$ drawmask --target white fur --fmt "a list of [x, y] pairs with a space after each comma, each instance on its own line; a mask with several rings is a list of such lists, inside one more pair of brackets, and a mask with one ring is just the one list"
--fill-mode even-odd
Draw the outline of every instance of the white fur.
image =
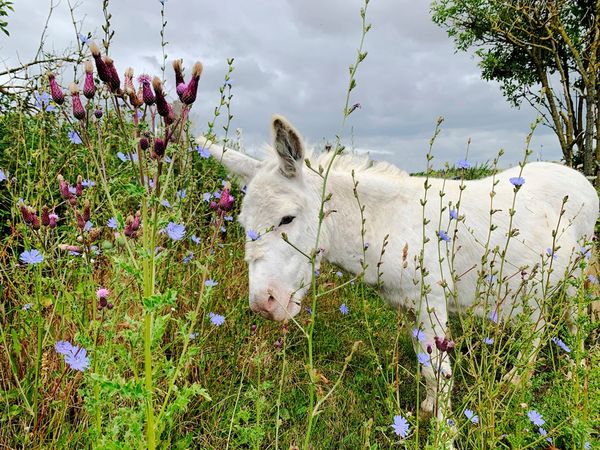
[[[377, 266], [384, 237], [389, 234], [389, 243], [383, 256], [382, 295], [393, 306], [418, 312], [417, 322], [425, 334], [425, 342], [415, 342], [416, 352], [424, 352], [435, 336], [445, 336], [449, 312], [460, 312], [473, 305], [479, 273], [498, 275], [500, 256], [490, 253], [487, 266], [482, 267], [481, 261], [490, 228], [490, 209], [498, 209], [491, 222], [498, 228], [491, 232], [488, 249], [504, 251], [514, 193], [510, 178], [520, 176], [518, 167], [497, 174], [494, 198], [489, 197], [493, 187], [492, 178], [466, 182], [460, 205], [461, 221], [449, 221], [449, 204], [457, 205], [460, 181], [431, 179], [424, 216], [429, 220], [423, 237], [423, 210], [420, 201], [424, 196], [424, 178], [411, 176], [387, 163], [374, 163], [343, 154], [336, 159], [327, 182], [327, 192], [333, 194], [325, 209], [331, 212], [323, 222], [319, 244], [320, 257], [358, 275], [361, 270], [362, 248], [360, 211], [353, 193], [352, 169], [358, 182], [358, 195], [365, 208], [365, 239], [370, 245], [366, 253], [366, 283], [377, 283]], [[310, 284], [311, 268], [307, 258], [281, 239], [284, 231], [290, 242], [307, 255], [314, 251], [323, 179], [297, 161], [296, 176], [282, 174], [281, 156], [273, 155], [258, 165], [256, 161], [232, 150], [222, 153], [220, 147], [212, 145], [211, 152], [235, 173], [240, 173], [247, 179], [248, 167], [253, 167], [254, 173], [250, 180], [239, 220], [244, 227], [261, 233], [261, 239], [246, 244], [246, 260], [249, 265], [249, 293], [251, 308], [266, 317], [276, 320], [286, 320], [300, 311], [300, 302]], [[538, 162], [525, 165], [522, 173], [525, 183], [517, 192], [512, 229], [518, 229], [518, 235], [511, 238], [505, 257], [503, 285], [509, 287], [508, 295], [491, 295], [488, 303], [475, 305], [478, 315], [498, 309], [498, 315], [507, 319], [521, 311], [516, 292], [521, 280], [521, 270], [531, 274], [536, 264], [549, 265], [548, 248], [552, 247], [552, 231], [557, 228], [563, 196], [569, 196], [558, 230], [556, 258], [552, 262], [551, 285], [563, 277], [572, 253], [579, 248], [579, 239], [591, 237], [598, 214], [598, 196], [591, 184], [577, 171], [558, 164]], [[431, 410], [439, 396], [449, 393], [450, 383], [437, 388], [434, 370], [424, 367], [428, 393], [422, 407]], [[424, 238], [430, 239], [424, 247], [424, 264], [429, 273], [425, 280], [432, 290], [421, 305], [421, 274], [417, 264]], [[535, 333], [545, 325], [537, 300], [533, 301], [531, 319]], [[312, 159], [312, 168], [326, 167], [330, 153]], [[448, 260], [454, 248], [454, 270], [461, 278], [454, 287]], [[453, 241], [447, 244], [439, 240], [437, 231], [446, 229]], [[446, 357], [441, 364], [442, 372], [449, 376], [452, 370]], [[277, 227], [283, 216], [295, 216], [293, 223]], [[283, 121], [288, 133], [297, 133], [283, 118], [276, 116], [273, 120]], [[432, 357], [435, 366], [440, 356], [434, 346]], [[457, 298], [444, 294], [444, 283], [448, 292], [456, 291]], [[403, 249], [407, 246], [408, 254], [403, 265]], [[489, 264], [494, 258], [496, 262], [492, 269]], [[445, 192], [440, 204], [439, 192]], [[538, 270], [536, 280], [543, 277]]]

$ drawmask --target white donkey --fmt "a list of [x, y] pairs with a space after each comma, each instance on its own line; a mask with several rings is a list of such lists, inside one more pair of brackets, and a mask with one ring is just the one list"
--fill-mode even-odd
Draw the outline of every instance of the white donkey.
[[[365, 242], [372, 244], [366, 251], [366, 283], [381, 283], [381, 293], [392, 306], [414, 311], [424, 339], [414, 339], [416, 353], [425, 353], [430, 344], [432, 366], [422, 367], [428, 394], [420, 407], [430, 413], [442, 398], [447, 398], [451, 383], [437, 383], [433, 367], [437, 367], [441, 356], [432, 344], [435, 336], [445, 337], [449, 312], [459, 312], [473, 306], [478, 314], [508, 319], [522, 311], [520, 298], [516, 300], [524, 271], [542, 279], [538, 266], [546, 264], [545, 282], [555, 283], [566, 273], [572, 252], [579, 250], [579, 239], [591, 238], [598, 215], [598, 196], [592, 185], [577, 171], [558, 164], [539, 162], [507, 170], [496, 175], [494, 188], [492, 178], [464, 182], [459, 212], [452, 211], [461, 196], [460, 181], [429, 179], [430, 187], [424, 213], [421, 201], [424, 197], [424, 178], [411, 176], [387, 163], [373, 163], [348, 155], [339, 155], [327, 179], [326, 191], [333, 195], [326, 205], [327, 214], [322, 225], [318, 256], [355, 274], [362, 272], [363, 246], [360, 209], [353, 192], [352, 170], [358, 183], [357, 194], [365, 209]], [[302, 138], [286, 119], [276, 115], [272, 121], [274, 154], [263, 162], [200, 138], [198, 142], [248, 185], [238, 222], [260, 236], [246, 243], [245, 259], [249, 267], [249, 307], [264, 317], [277, 321], [286, 321], [300, 312], [302, 299], [310, 285], [311, 267], [306, 257], [284, 241], [281, 234], [286, 233], [290, 243], [307, 255], [313, 253], [317, 233], [323, 178], [305, 166], [305, 153]], [[502, 276], [502, 295], [490, 296], [487, 304], [477, 304], [478, 279], [486, 278], [491, 282]], [[539, 335], [545, 324], [538, 299], [530, 299], [532, 330]], [[378, 279], [379, 250], [387, 234], [389, 240], [383, 259], [384, 274]], [[327, 153], [312, 161], [311, 167], [326, 166], [333, 153]], [[449, 379], [451, 370], [448, 358], [441, 358], [441, 371]], [[504, 256], [503, 274], [499, 268], [511, 224], [512, 235]], [[488, 262], [482, 266], [482, 255], [488, 241]], [[565, 195], [568, 199], [562, 218], [560, 212]], [[443, 189], [443, 210], [440, 214], [440, 195]], [[454, 256], [454, 273], [447, 263]], [[551, 262], [553, 268], [548, 278], [547, 270]], [[533, 346], [539, 345], [539, 337], [534, 339]], [[419, 268], [421, 253], [424, 270]], [[429, 222], [424, 226], [423, 213]], [[553, 229], [557, 239], [553, 244]]]

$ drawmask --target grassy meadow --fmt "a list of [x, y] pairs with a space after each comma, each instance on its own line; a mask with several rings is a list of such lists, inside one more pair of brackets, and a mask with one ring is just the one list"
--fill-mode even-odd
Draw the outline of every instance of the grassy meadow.
[[[187, 67], [183, 83], [179, 68], [167, 69], [164, 79], [117, 72], [96, 45], [84, 48], [88, 66], [81, 65], [79, 85], [69, 90], [59, 74], [39, 76], [35, 88], [16, 96], [0, 96], [0, 449], [387, 449], [585, 449], [600, 448], [600, 359], [597, 320], [588, 311], [595, 296], [596, 277], [565, 275], [564, 283], [550, 290], [544, 304], [554, 324], [545, 331], [532, 375], [515, 384], [501, 377], [518, 362], [515, 355], [532, 339], [526, 319], [508, 325], [468, 315], [452, 318], [454, 378], [451, 416], [443, 423], [420, 414], [418, 401], [424, 397], [424, 385], [418, 381], [419, 363], [411, 341], [414, 317], [387, 307], [374, 289], [365, 285], [358, 276], [325, 264], [316, 275], [318, 306], [313, 312], [307, 298], [295, 325], [268, 322], [249, 310], [244, 244], [248, 237], [235, 220], [245, 191], [206, 150], [195, 145], [187, 115], [195, 103], [200, 67]], [[229, 62], [214, 119], [204, 134], [236, 148], [231, 130]], [[463, 179], [489, 176], [502, 161], [479, 167], [451, 168], [424, 175]], [[361, 49], [352, 67], [344, 113], [349, 116], [354, 77], [366, 55]], [[560, 312], [569, 307], [577, 310], [578, 333], [571, 335]], [[574, 258], [576, 267], [587, 269], [591, 246]], [[163, 83], [178, 87], [179, 102], [165, 98]], [[573, 286], [576, 296], [567, 296], [564, 287]], [[363, 9], [363, 40], [368, 30]], [[307, 332], [311, 329], [309, 358]]]

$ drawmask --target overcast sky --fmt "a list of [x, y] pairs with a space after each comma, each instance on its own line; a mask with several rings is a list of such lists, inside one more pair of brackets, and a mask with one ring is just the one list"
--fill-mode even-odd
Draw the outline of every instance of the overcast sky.
[[[270, 140], [269, 120], [273, 113], [283, 114], [297, 127], [309, 144], [317, 146], [333, 141], [340, 128], [348, 77], [348, 66], [353, 63], [360, 38], [360, 0], [229, 0], [225, 2], [200, 0], [165, 0], [167, 52], [170, 60], [183, 57], [188, 74], [194, 61], [203, 61], [204, 69], [194, 119], [200, 129], [204, 128], [220, 98], [218, 90], [226, 71], [226, 58], [234, 58], [232, 113], [234, 129], [241, 127], [248, 152], [256, 152]], [[351, 102], [363, 106], [351, 115], [344, 134], [345, 142], [361, 151], [369, 150], [373, 159], [388, 160], [409, 171], [422, 170], [425, 166], [425, 153], [438, 116], [444, 116], [443, 130], [434, 147], [437, 165], [445, 161], [453, 163], [464, 157], [468, 138], [472, 138], [468, 159], [477, 163], [491, 160], [501, 147], [506, 151], [502, 166], [512, 165], [522, 157], [525, 137], [537, 114], [525, 104], [521, 110], [511, 108], [501, 95], [497, 85], [481, 80], [476, 60], [468, 54], [455, 53], [451, 40], [430, 19], [429, 2], [409, 0], [371, 0], [366, 15], [373, 27], [364, 41], [368, 56], [359, 69]], [[160, 4], [158, 0], [114, 0], [110, 2], [111, 27], [115, 32], [110, 52], [120, 73], [129, 65], [139, 73], [159, 74], [162, 56], [160, 44]], [[0, 37], [0, 64], [9, 68], [33, 59], [39, 45], [39, 37], [50, 6], [50, 0], [14, 0], [14, 12], [8, 16], [10, 37]], [[75, 44], [76, 36], [71, 20], [67, 0], [54, 0], [56, 7], [49, 24], [44, 44], [46, 51], [60, 51]], [[103, 13], [100, 0], [71, 0], [83, 33], [102, 38]], [[560, 159], [560, 150], [552, 131], [539, 126], [532, 145], [534, 159]], [[168, 87], [173, 90], [173, 74], [169, 64], [166, 77]]]

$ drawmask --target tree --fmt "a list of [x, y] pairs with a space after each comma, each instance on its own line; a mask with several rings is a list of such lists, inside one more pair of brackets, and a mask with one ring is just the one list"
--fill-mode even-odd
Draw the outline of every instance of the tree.
[[479, 59], [483, 79], [498, 81], [504, 95], [513, 106], [520, 106], [524, 100], [542, 114], [543, 122], [553, 129], [558, 138], [566, 165], [583, 168], [583, 173], [589, 177], [597, 176], [600, 186], [600, 152], [598, 131], [600, 127], [598, 111], [600, 104], [598, 80], [600, 36], [600, 0], [433, 0], [432, 11], [434, 22], [445, 28], [459, 50], [466, 51], [473, 48]]

